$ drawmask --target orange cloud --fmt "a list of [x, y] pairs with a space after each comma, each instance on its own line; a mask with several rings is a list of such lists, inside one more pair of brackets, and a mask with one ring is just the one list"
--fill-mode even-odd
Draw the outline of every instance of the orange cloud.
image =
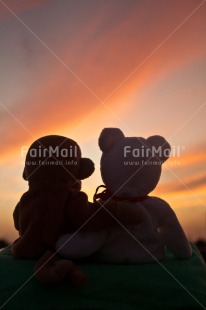
[[[121, 23], [119, 21], [108, 31], [103, 32], [101, 36], [97, 37], [95, 41], [91, 41], [90, 49], [84, 52], [90, 55], [80, 68], [76, 69], [78, 74], [95, 91], [98, 96], [104, 100], [120, 85], [118, 92], [127, 92], [131, 94], [132, 91], [137, 90], [150, 82], [167, 76], [193, 62], [204, 57], [206, 53], [206, 47], [203, 43], [204, 34], [202, 30], [205, 14], [204, 6], [170, 37], [175, 28], [181, 24], [184, 19], [195, 7], [194, 2], [188, 1], [188, 8], [183, 5], [169, 7], [162, 3], [160, 19], [153, 29], [152, 21], [154, 22], [160, 12], [156, 8], [156, 4], [150, 1], [148, 6], [151, 16], [147, 16], [148, 19], [153, 16], [153, 20], [142, 25], [145, 12], [145, 5], [131, 12], [128, 20]], [[195, 31], [199, 35], [191, 37], [191, 33]], [[157, 15], [154, 17], [154, 10]], [[94, 29], [97, 29], [94, 23]], [[122, 84], [125, 79], [126, 83]], [[106, 18], [103, 15], [102, 19]]]
[[206, 151], [203, 149], [199, 149], [195, 152], [192, 152], [188, 154], [183, 155], [179, 157], [175, 157], [170, 159], [167, 164], [168, 168], [170, 168], [174, 171], [178, 171], [180, 172], [183, 170], [187, 170], [187, 173], [193, 172], [198, 170], [202, 169], [203, 165], [205, 165], [206, 161]]
[[[195, 6], [193, 1], [188, 1], [186, 6], [182, 4], [178, 7], [173, 4], [169, 9], [162, 1], [162, 8], [159, 12], [151, 0], [148, 5], [138, 6], [129, 12], [130, 19], [115, 15], [114, 22], [111, 22], [115, 7], [111, 7], [111, 11], [105, 9], [91, 20], [82, 33], [78, 31], [74, 41], [68, 43], [64, 38], [64, 33], [56, 53], [61, 56], [62, 61], [69, 66], [82, 81], [82, 83], [43, 47], [39, 46], [39, 50], [44, 50], [43, 57], [38, 51], [38, 59], [31, 59], [34, 63], [33, 71], [34, 77], [38, 74], [35, 71], [35, 62], [42, 63], [43, 67], [39, 81], [35, 77], [29, 93], [20, 103], [20, 98], [14, 107], [8, 110], [25, 126], [26, 130], [13, 118], [3, 109], [3, 122], [4, 127], [1, 131], [3, 149], [2, 147], [1, 152], [3, 158], [23, 144], [28, 143], [34, 139], [29, 132], [36, 137], [57, 131], [61, 128], [70, 128], [71, 130], [97, 107], [101, 100], [110, 97], [105, 103], [115, 111], [123, 97], [126, 101], [132, 94], [142, 87], [146, 87], [151, 81], [155, 82], [187, 65], [205, 53], [205, 46], [200, 46], [202, 31], [200, 31], [205, 10], [204, 6], [156, 52], [151, 57], [146, 59], [165, 38], [184, 18]], [[16, 9], [26, 9], [26, 1], [22, 1]], [[152, 18], [149, 23], [145, 23], [145, 14]], [[193, 28], [199, 35], [193, 35], [191, 45], [191, 32]], [[130, 76], [131, 72], [142, 63], [141, 67]], [[121, 84], [126, 77], [130, 77], [125, 84]], [[84, 82], [91, 91], [85, 88]], [[43, 1], [37, 1], [38, 6]], [[33, 1], [29, 5], [35, 5]], [[157, 18], [159, 24], [155, 23]], [[156, 27], [152, 27], [154, 22]], [[28, 70], [28, 75], [32, 74]], [[117, 86], [117, 91], [113, 93]], [[94, 94], [101, 99], [97, 99]]]
[[167, 193], [165, 194], [171, 193], [175, 195], [179, 195], [179, 192], [182, 192], [193, 191], [197, 189], [203, 192], [206, 188], [206, 174], [199, 174], [201, 175], [197, 175], [185, 178], [174, 178], [172, 181], [159, 184], [157, 189], [154, 191], [159, 194], [161, 193], [162, 194]]

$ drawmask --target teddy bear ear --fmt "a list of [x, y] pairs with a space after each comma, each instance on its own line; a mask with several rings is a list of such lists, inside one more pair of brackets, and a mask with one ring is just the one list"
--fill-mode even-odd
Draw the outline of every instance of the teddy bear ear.
[[94, 171], [95, 170], [93, 161], [91, 159], [87, 158], [81, 158], [80, 161], [80, 167], [79, 172], [77, 178], [77, 179], [82, 180], [89, 177]]
[[157, 156], [155, 157], [159, 158], [162, 163], [166, 161], [169, 157], [170, 155], [171, 147], [169, 143], [168, 143], [164, 137], [157, 135], [147, 138], [146, 142], [147, 140], [152, 147], [152, 155]]
[[101, 133], [99, 139], [99, 146], [102, 152], [106, 152], [117, 142], [121, 140], [125, 137], [122, 131], [118, 128], [104, 128]]

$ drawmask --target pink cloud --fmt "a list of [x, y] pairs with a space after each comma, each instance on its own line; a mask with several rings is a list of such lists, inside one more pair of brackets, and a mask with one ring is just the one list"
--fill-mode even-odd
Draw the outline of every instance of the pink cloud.
[[9, 17], [11, 14], [10, 10], [16, 14], [29, 10], [47, 3], [51, 2], [51, 0], [29, 0], [31, 1], [23, 0], [17, 0], [19, 1], [13, 0], [9, 0], [5, 1], [1, 1], [0, 4], [0, 19]]
[[[55, 53], [61, 55], [61, 59], [81, 79], [83, 84], [38, 42], [39, 49], [36, 57], [30, 59], [32, 63], [32, 72], [28, 67], [28, 78], [32, 77], [30, 88], [22, 99], [18, 98], [15, 105], [8, 109], [19, 120], [17, 121], [3, 109], [0, 109], [3, 114], [1, 134], [3, 147], [1, 151], [2, 155], [10, 152], [22, 144], [34, 139], [28, 132], [29, 130], [35, 137], [56, 131], [62, 127], [74, 128], [76, 124], [82, 120], [100, 103], [93, 93], [103, 100], [114, 91], [116, 87], [120, 86], [107, 103], [111, 107], [118, 108], [118, 103], [123, 97], [127, 98], [139, 88], [144, 87], [155, 81], [160, 80], [176, 71], [181, 70], [191, 62], [202, 57], [206, 51], [201, 39], [205, 36], [202, 26], [204, 22], [203, 17], [205, 13], [205, 7], [197, 13], [162, 46], [156, 53], [152, 54], [155, 49], [178, 24], [195, 8], [194, 1], [188, 1], [186, 5], [182, 3], [178, 6], [172, 4], [169, 9], [164, 1], [160, 2], [163, 7], [159, 8], [151, 1], [146, 4], [134, 7], [134, 10], [129, 11], [129, 19], [126, 13], [119, 17], [114, 11], [115, 8], [111, 6], [111, 11], [107, 7], [96, 15], [85, 27], [78, 30], [76, 36], [67, 42], [65, 38], [66, 32], [61, 34]], [[48, 2], [49, 1], [28, 1], [20, 1], [17, 6], [16, 1], [7, 1], [8, 6], [17, 12], [23, 11]], [[55, 29], [55, 34], [58, 34], [58, 25], [52, 25], [50, 36], [50, 41], [46, 40], [49, 47], [53, 46], [52, 30]], [[142, 65], [125, 83], [121, 84], [142, 62]], [[24, 95], [24, 83], [26, 79], [22, 83], [22, 91]], [[91, 91], [84, 87], [84, 82]], [[22, 127], [18, 122], [23, 123]], [[151, 57], [147, 58], [151, 53]]]

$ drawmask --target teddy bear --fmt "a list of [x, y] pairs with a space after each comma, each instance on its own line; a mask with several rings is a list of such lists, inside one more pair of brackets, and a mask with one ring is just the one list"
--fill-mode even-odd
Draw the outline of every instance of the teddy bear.
[[[101, 174], [104, 185], [104, 191], [101, 193], [96, 192], [94, 198], [102, 203], [106, 201], [112, 200], [131, 203], [143, 213], [144, 217], [142, 221], [138, 224], [133, 225], [123, 225], [120, 221], [118, 226], [107, 229], [95, 236], [91, 233], [80, 232], [67, 246], [61, 248], [60, 252], [62, 256], [76, 258], [85, 258], [86, 255], [90, 255], [90, 259], [101, 262], [126, 264], [149, 263], [165, 259], [166, 248], [170, 249], [177, 258], [181, 259], [185, 259], [191, 256], [192, 252], [191, 247], [181, 226], [174, 212], [168, 203], [160, 198], [148, 195], [154, 190], [158, 183], [161, 175], [162, 165], [169, 157], [171, 148], [168, 142], [162, 137], [157, 135], [148, 137], [147, 139], [140, 137], [126, 137], [120, 129], [116, 128], [105, 128], [101, 133], [99, 139], [99, 146], [102, 152], [101, 163]], [[58, 241], [56, 247], [60, 248], [69, 235], [64, 235]], [[83, 248], [87, 246], [87, 250]]]
[[94, 172], [94, 163], [88, 158], [82, 158], [79, 145], [73, 140], [66, 137], [54, 135], [50, 135], [38, 139], [31, 145], [26, 155], [25, 166], [23, 173], [23, 177], [29, 184], [29, 190], [23, 194], [13, 213], [15, 227], [19, 233], [19, 238], [13, 242], [11, 247], [14, 257], [19, 258], [37, 258], [34, 270], [36, 278], [44, 283], [55, 284], [66, 280], [76, 285], [80, 285], [85, 282], [85, 276], [77, 266], [70, 260], [61, 258], [54, 250], [55, 244], [60, 236], [68, 232], [73, 232], [81, 227], [87, 231], [87, 229], [94, 231], [116, 225], [115, 221], [106, 211], [107, 206], [110, 210], [110, 214], [127, 224], [136, 223], [142, 219], [141, 211], [129, 206], [124, 207], [123, 203], [115, 202], [109, 203], [103, 209], [99, 203], [90, 203], [86, 194], [81, 191], [81, 180], [89, 177]]

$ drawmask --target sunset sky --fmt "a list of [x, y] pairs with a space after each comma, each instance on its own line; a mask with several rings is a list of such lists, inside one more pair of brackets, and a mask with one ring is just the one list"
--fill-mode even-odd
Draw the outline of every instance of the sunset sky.
[[[190, 239], [206, 238], [206, 99], [206, 0], [79, 0], [29, 0], [0, 0], [0, 170], [0, 237], [12, 241], [18, 236], [13, 226], [12, 212], [21, 195], [27, 188], [27, 184], [22, 178], [22, 173], [25, 154], [21, 154], [22, 147], [30, 145], [35, 139], [48, 134], [60, 134], [76, 140], [81, 146], [83, 155], [91, 158], [95, 163], [96, 169], [94, 174], [83, 182], [83, 188], [91, 200], [96, 187], [102, 183], [99, 168], [99, 164], [101, 153], [98, 146], [98, 137], [103, 127], [120, 127], [127, 136], [146, 136], [159, 134], [165, 137], [170, 143], [173, 149], [172, 156], [165, 165], [160, 183], [152, 194], [167, 200], [175, 211], [187, 234]], [[175, 154], [178, 148], [180, 155]]]

